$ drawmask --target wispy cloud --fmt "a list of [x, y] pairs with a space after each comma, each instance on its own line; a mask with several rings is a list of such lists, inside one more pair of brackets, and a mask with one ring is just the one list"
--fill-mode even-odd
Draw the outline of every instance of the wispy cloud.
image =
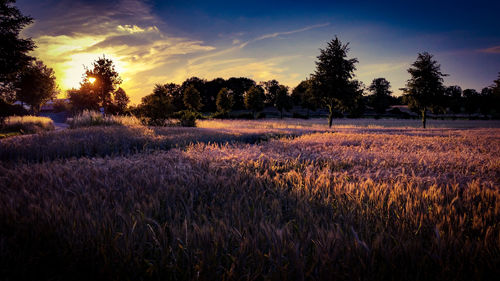
[[262, 35], [252, 39], [246, 41], [241, 43], [241, 40], [237, 39], [233, 40], [233, 45], [237, 45], [229, 48], [224, 49], [213, 52], [209, 54], [197, 57], [189, 61], [189, 64], [192, 65], [202, 60], [216, 57], [229, 54], [237, 50], [245, 48], [247, 45], [263, 40], [273, 38], [284, 35], [288, 35], [303, 32], [317, 28], [325, 27], [331, 24], [329, 23], [323, 23], [321, 24], [312, 25], [301, 28], [289, 31], [278, 32]]
[[499, 46], [495, 46], [484, 49], [479, 50], [480, 52], [485, 53], [496, 54], [500, 54], [500, 44]]
[[286, 35], [303, 32], [313, 29], [318, 28], [325, 27], [331, 24], [329, 23], [321, 23], [323, 24], [318, 24], [304, 27], [299, 29], [289, 31], [270, 33], [272, 34], [266, 34], [258, 37], [252, 40], [243, 43], [238, 47], [242, 48], [251, 43], [257, 42], [258, 41], [267, 39], [271, 38], [275, 38], [279, 36]]

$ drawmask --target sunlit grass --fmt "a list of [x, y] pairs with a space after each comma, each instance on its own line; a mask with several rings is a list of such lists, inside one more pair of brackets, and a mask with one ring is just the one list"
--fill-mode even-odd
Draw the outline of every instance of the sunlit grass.
[[105, 116], [98, 112], [85, 110], [81, 113], [68, 120], [70, 128], [89, 127], [94, 126], [109, 126], [113, 125], [132, 126], [138, 126], [142, 125], [139, 119], [135, 117], [131, 116], [123, 116], [107, 115]]
[[50, 118], [46, 117], [30, 116], [12, 116], [6, 118], [4, 123], [2, 127], [0, 127], [0, 131], [11, 133], [31, 134], [54, 130], [55, 128], [53, 122]]

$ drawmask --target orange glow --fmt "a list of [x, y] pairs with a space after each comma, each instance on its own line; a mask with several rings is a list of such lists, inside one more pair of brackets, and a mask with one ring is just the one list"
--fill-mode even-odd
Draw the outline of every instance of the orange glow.
[[96, 80], [97, 79], [93, 77], [89, 77], [88, 80], [92, 85]]

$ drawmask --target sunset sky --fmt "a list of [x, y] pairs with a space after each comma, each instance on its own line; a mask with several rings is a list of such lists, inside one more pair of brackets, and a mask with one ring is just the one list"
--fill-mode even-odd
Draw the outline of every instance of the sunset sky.
[[124, 81], [123, 87], [131, 97], [133, 103], [138, 103], [141, 97], [151, 93], [155, 83], [181, 82], [192, 75], [207, 79], [245, 76], [260, 81], [275, 79], [292, 88], [314, 71], [316, 55], [336, 34], [344, 42], [350, 42], [350, 57], [358, 57], [356, 77], [368, 85], [374, 78], [384, 77], [391, 82], [393, 90], [397, 95], [409, 76], [406, 70], [416, 58], [418, 52], [429, 51], [441, 63], [443, 72], [451, 75], [445, 79], [445, 84], [479, 89], [490, 85], [500, 71], [500, 23], [498, 19], [499, 1], [416, 1], [411, 4], [400, 1], [340, 1], [196, 1], [142, 1], [136, 0], [94, 1], [68, 0], [56, 1], [18, 0], [17, 5], [23, 13], [35, 17], [35, 23], [23, 31], [23, 36], [32, 37], [38, 46], [34, 54], [55, 70], [61, 90], [79, 86], [84, 70], [83, 65], [90, 66], [92, 61], [103, 55], [113, 60]]

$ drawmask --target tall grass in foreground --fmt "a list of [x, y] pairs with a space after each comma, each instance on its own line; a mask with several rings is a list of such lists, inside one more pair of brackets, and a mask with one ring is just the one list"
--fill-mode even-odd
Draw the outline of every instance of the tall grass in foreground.
[[150, 154], [135, 154], [127, 157], [82, 159], [0, 167], [0, 275], [6, 279], [73, 280], [341, 280], [494, 280], [500, 272], [500, 181], [500, 130], [434, 131], [428, 135], [410, 130], [393, 132], [381, 130], [321, 133], [254, 144], [196, 144], [189, 147]]
[[140, 126], [141, 124], [140, 120], [135, 117], [131, 116], [121, 116], [109, 115], [103, 116], [100, 112], [84, 110], [83, 112], [75, 116], [68, 121], [70, 128], [75, 128], [97, 126], [110, 126], [114, 125], [131, 126]]
[[19, 132], [23, 134], [31, 134], [54, 130], [55, 128], [53, 122], [50, 118], [46, 117], [30, 116], [12, 116], [6, 118], [4, 125], [0, 127], [0, 131], [9, 132]]

